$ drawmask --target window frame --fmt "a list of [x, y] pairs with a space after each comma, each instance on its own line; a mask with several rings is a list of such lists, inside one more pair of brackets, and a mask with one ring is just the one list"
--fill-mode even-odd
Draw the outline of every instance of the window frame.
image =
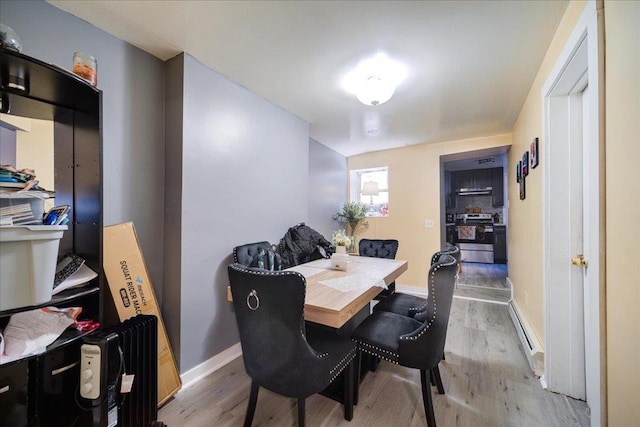
[[[370, 207], [367, 217], [385, 218], [389, 216], [389, 201], [390, 197], [389, 184], [389, 166], [380, 166], [376, 167], [359, 169], [354, 169], [349, 171], [349, 182], [350, 186], [349, 197], [349, 201], [353, 202], [355, 201], [368, 204]], [[386, 187], [379, 185], [379, 193], [387, 193], [386, 202], [376, 203], [371, 204], [366, 198], [370, 198], [372, 196], [366, 196], [362, 194], [363, 181], [361, 176], [374, 172], [382, 172], [386, 173]]]

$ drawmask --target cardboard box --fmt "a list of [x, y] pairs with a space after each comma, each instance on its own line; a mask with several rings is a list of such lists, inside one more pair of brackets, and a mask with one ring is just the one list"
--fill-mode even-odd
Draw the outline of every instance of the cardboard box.
[[104, 228], [104, 243], [103, 266], [110, 291], [121, 322], [139, 314], [152, 314], [158, 318], [158, 407], [164, 403], [180, 389], [181, 381], [177, 367], [167, 336], [160, 312], [144, 261], [133, 223], [129, 222], [110, 226]]

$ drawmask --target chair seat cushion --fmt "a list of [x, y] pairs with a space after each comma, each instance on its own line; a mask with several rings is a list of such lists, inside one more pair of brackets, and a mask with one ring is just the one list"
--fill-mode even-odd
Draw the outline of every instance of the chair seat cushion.
[[394, 313], [383, 311], [377, 311], [372, 314], [357, 327], [351, 337], [356, 343], [359, 349], [367, 353], [384, 358], [398, 364], [399, 357], [398, 353], [399, 337], [412, 332], [421, 327], [422, 323], [412, 318]]
[[417, 312], [424, 311], [427, 305], [427, 300], [417, 296], [396, 292], [386, 298], [374, 306], [374, 312], [381, 312], [379, 311], [389, 312], [411, 317], [414, 317]]
[[331, 369], [330, 368], [331, 383], [340, 373], [356, 356], [356, 346], [353, 341], [345, 337], [339, 336], [335, 333], [326, 331], [322, 329], [312, 328], [307, 328], [306, 333], [307, 343], [319, 354], [328, 354], [324, 357], [329, 357]]

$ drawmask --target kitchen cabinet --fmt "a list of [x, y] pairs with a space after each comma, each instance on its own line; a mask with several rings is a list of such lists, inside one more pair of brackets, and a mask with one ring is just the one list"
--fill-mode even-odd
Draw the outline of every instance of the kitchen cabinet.
[[456, 226], [454, 225], [446, 225], [446, 240], [448, 244], [455, 245], [456, 243]]
[[491, 186], [491, 174], [490, 169], [479, 169], [475, 170], [466, 170], [453, 172], [455, 185], [455, 190], [462, 188], [482, 188]]
[[452, 172], [450, 181], [452, 188], [451, 192], [453, 200], [448, 207], [455, 207], [455, 197], [459, 188], [481, 188], [492, 187], [492, 206], [496, 207], [500, 207], [504, 206], [504, 194], [503, 167], [494, 168], [456, 171]]
[[491, 181], [492, 193], [492, 206], [497, 207], [504, 207], [504, 184], [503, 167], [490, 169], [490, 177]]
[[502, 225], [494, 225], [494, 263], [507, 263], [507, 249], [506, 230], [506, 226]]
[[456, 208], [456, 196], [457, 198], [455, 182], [453, 181], [454, 177], [454, 173], [449, 171], [445, 171], [444, 176], [445, 174], [445, 204], [446, 208]]
[[[103, 310], [104, 275], [102, 264], [102, 164], [101, 149], [102, 137], [101, 124], [102, 92], [74, 74], [21, 53], [0, 48], [0, 66], [1, 112], [28, 119], [38, 119], [53, 122], [53, 155], [50, 160], [54, 173], [55, 206], [66, 205], [70, 206], [68, 227], [59, 243], [58, 260], [70, 252], [84, 259], [87, 266], [97, 273], [97, 277], [80, 286], [61, 291], [48, 302], [34, 306], [12, 308], [0, 312], [0, 330], [5, 328], [13, 314], [46, 306], [64, 307], [83, 307], [79, 320], [91, 319], [104, 325]], [[78, 386], [80, 353], [79, 348], [86, 333], [70, 327], [42, 353], [0, 365], [0, 425], [71, 425], [81, 413], [74, 398]]]

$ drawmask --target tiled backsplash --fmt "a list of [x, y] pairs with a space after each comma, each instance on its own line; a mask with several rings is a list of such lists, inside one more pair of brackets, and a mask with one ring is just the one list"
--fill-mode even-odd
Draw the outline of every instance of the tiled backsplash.
[[447, 213], [465, 213], [467, 208], [480, 208], [482, 213], [489, 213], [491, 214], [498, 213], [500, 217], [499, 222], [504, 222], [504, 208], [492, 206], [492, 197], [485, 195], [477, 195], [475, 196], [456, 196], [456, 208], [447, 208]]

